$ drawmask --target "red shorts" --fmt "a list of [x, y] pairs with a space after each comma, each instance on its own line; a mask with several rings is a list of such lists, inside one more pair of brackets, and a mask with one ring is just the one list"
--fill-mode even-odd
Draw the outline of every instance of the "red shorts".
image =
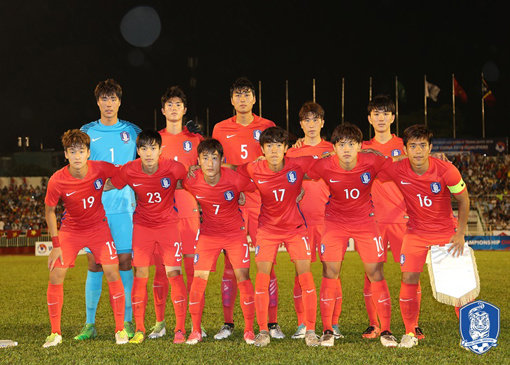
[[322, 236], [324, 232], [324, 228], [325, 228], [324, 224], [309, 224], [307, 228], [308, 228], [308, 234], [310, 246], [311, 254], [311, 260], [312, 262], [316, 262], [317, 258], [317, 252], [319, 252], [320, 246], [322, 240]]
[[[378, 225], [381, 235], [383, 238], [383, 245], [391, 251], [393, 258], [396, 263], [400, 262], [400, 256], [403, 238], [407, 228], [407, 223], [378, 223]], [[386, 256], [388, 253], [386, 250]]]
[[256, 247], [257, 238], [256, 238], [258, 226], [258, 219], [260, 212], [260, 207], [245, 207], [240, 207], [245, 225], [247, 229], [247, 233], [250, 237], [251, 241], [251, 246]]
[[200, 225], [200, 217], [188, 217], [186, 218], [179, 218], [179, 227], [180, 235], [182, 242], [182, 255], [191, 255], [195, 253], [195, 247], [199, 229]]
[[194, 262], [194, 270], [209, 271], [214, 267], [220, 253], [224, 250], [230, 261], [234, 269], [246, 268], [250, 268], [250, 253], [247, 241], [246, 236], [243, 232], [242, 234], [235, 236], [214, 236], [200, 235], [195, 253]]
[[59, 240], [61, 244], [62, 256], [64, 262], [63, 266], [59, 260], [56, 261], [55, 267], [65, 268], [74, 267], [75, 260], [78, 253], [83, 247], [88, 247], [94, 256], [97, 264], [105, 265], [118, 264], [118, 260], [116, 248], [113, 240], [106, 219], [92, 229], [79, 231], [75, 230], [71, 231], [59, 231]]
[[181, 266], [182, 256], [181, 249], [182, 245], [177, 223], [173, 223], [155, 227], [148, 227], [134, 223], [133, 232], [133, 260], [132, 265], [136, 267], [147, 267], [154, 263], [152, 259], [154, 255], [159, 255], [162, 259], [164, 266]]
[[450, 239], [455, 232], [452, 232], [448, 234], [423, 234], [407, 233], [404, 235], [400, 258], [401, 272], [422, 272], [424, 264], [425, 264], [428, 251], [432, 245], [444, 245], [450, 242]]
[[354, 224], [344, 224], [328, 221], [325, 222], [325, 230], [322, 239], [322, 243], [320, 247], [320, 255], [321, 261], [330, 262], [338, 262], [343, 261], [348, 244], [349, 238], [353, 238], [356, 250], [364, 263], [385, 262], [385, 250], [382, 239], [379, 233], [375, 220], [370, 221], [362, 224], [352, 225]]
[[311, 260], [311, 249], [307, 229], [303, 227], [293, 232], [285, 233], [286, 234], [272, 232], [262, 229], [258, 229], [257, 236], [257, 245], [255, 249], [256, 262], [274, 262], [280, 245], [282, 242], [284, 244], [293, 262], [297, 260]]

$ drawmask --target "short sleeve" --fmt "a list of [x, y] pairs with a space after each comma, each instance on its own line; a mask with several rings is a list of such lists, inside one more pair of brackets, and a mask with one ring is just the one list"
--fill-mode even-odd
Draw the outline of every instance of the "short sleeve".
[[318, 160], [311, 156], [302, 156], [300, 157], [293, 157], [295, 158], [290, 157], [289, 159], [293, 162], [300, 166], [304, 173], [308, 173], [308, 172], [313, 164]]
[[383, 156], [375, 155], [373, 165], [378, 178], [378, 174], [382, 171], [387, 170], [391, 167], [393, 163], [393, 159], [386, 156]]
[[127, 176], [127, 170], [129, 167], [129, 163], [128, 163], [115, 170], [114, 176], [113, 174], [110, 179], [111, 183], [116, 187], [114, 188], [120, 189], [124, 188], [127, 184], [128, 179]]
[[242, 191], [251, 192], [256, 190], [256, 186], [251, 179], [245, 176], [238, 173], [236, 173], [236, 184], [235, 184], [238, 191]]
[[465, 182], [464, 182], [460, 173], [456, 167], [452, 163], [446, 171], [444, 177], [445, 182], [448, 188], [452, 194], [457, 195], [463, 193], [467, 188]]
[[245, 177], [251, 179], [252, 177], [253, 168], [254, 164], [253, 162], [249, 162], [242, 165], [238, 165], [236, 171], [236, 172]]
[[398, 163], [399, 162], [391, 162], [391, 158], [389, 163], [385, 162], [383, 167], [377, 172], [377, 176], [376, 176], [380, 181], [385, 182], [394, 180], [395, 172], [395, 168]]
[[322, 167], [324, 166], [324, 161], [326, 160], [318, 159], [319, 160], [314, 159], [314, 160], [309, 168], [306, 173], [309, 178], [313, 180], [318, 180], [322, 178], [322, 176], [321, 172], [325, 170]]
[[61, 192], [59, 191], [58, 184], [55, 177], [53, 176], [52, 176], [49, 181], [47, 187], [46, 195], [45, 200], [45, 204], [52, 207], [57, 206], [58, 203], [61, 195]]
[[173, 161], [175, 165], [174, 168], [175, 169], [174, 172], [175, 178], [178, 180], [183, 180], [185, 179], [187, 175], [187, 171], [184, 165], [181, 163], [177, 161]]

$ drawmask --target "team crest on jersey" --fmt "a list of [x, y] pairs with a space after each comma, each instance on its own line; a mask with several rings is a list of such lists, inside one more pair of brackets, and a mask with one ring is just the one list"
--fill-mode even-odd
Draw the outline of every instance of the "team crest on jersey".
[[400, 257], [400, 265], [403, 265], [405, 263], [405, 259], [406, 259], [404, 254], [401, 254]]
[[171, 180], [169, 178], [165, 177], [161, 179], [161, 186], [166, 189], [168, 189], [171, 185]]
[[183, 147], [184, 151], [189, 152], [192, 150], [192, 142], [188, 140], [187, 140], [183, 142]]
[[196, 265], [199, 260], [199, 254], [195, 254], [194, 257], [194, 265], [195, 263]]
[[253, 131], [253, 138], [258, 141], [259, 141], [259, 139], [261, 134], [261, 130], [257, 130], [259, 129]]
[[295, 171], [289, 171], [287, 174], [287, 178], [290, 183], [294, 184], [297, 180], [297, 175]]
[[225, 200], [229, 201], [233, 200], [235, 196], [233, 191], [230, 190], [225, 192], [224, 193]]
[[391, 156], [397, 156], [401, 155], [401, 151], [399, 149], [395, 149], [391, 151]]
[[368, 172], [366, 172], [362, 174], [361, 177], [360, 177], [363, 184], [368, 184], [371, 180], [371, 174]]
[[438, 182], [434, 182], [430, 184], [431, 190], [434, 194], [439, 194], [437, 193], [441, 192], [441, 184]]
[[99, 178], [100, 179], [95, 180], [94, 182], [94, 186], [96, 190], [100, 190], [103, 186], [103, 180]]
[[260, 247], [258, 244], [255, 248], [255, 256], [257, 256], [259, 252], [260, 248]]
[[325, 244], [321, 244], [320, 248], [320, 252], [322, 256], [323, 255], [325, 251]]
[[491, 347], [496, 346], [500, 328], [500, 309], [490, 303], [479, 300], [467, 304], [462, 307], [459, 314], [460, 324], [460, 332], [462, 339], [461, 345], [475, 353], [480, 355], [488, 351]]
[[124, 143], [128, 143], [131, 140], [130, 135], [127, 131], [122, 131], [120, 134], [121, 139]]

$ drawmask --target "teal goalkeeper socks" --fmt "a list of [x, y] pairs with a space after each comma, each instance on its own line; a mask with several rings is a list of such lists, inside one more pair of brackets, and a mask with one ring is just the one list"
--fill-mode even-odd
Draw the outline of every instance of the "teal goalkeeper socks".
[[86, 323], [94, 324], [98, 304], [101, 294], [102, 288], [102, 284], [103, 272], [96, 272], [88, 271], [87, 276], [85, 288], [86, 312]]
[[132, 311], [131, 298], [131, 294], [134, 278], [133, 270], [128, 270], [126, 271], [119, 271], [124, 288], [125, 298], [125, 312], [124, 321], [131, 322], [132, 320]]

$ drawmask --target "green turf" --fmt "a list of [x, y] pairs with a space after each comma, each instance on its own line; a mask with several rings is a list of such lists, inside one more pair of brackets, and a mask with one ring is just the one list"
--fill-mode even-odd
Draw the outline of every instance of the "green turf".
[[[245, 344], [242, 339], [242, 316], [239, 306], [235, 311], [236, 329], [232, 339], [216, 341], [212, 337], [223, 323], [220, 290], [222, 259], [218, 263], [219, 272], [211, 274], [207, 289], [203, 323], [209, 335], [203, 343], [193, 346], [172, 344], [169, 337], [157, 340], [148, 340], [140, 345], [115, 345], [113, 336], [114, 326], [105, 281], [97, 317], [98, 339], [87, 342], [76, 342], [71, 339], [80, 331], [85, 319], [84, 286], [87, 260], [81, 255], [77, 260], [76, 267], [70, 270], [66, 279], [62, 326], [64, 343], [56, 348], [45, 349], [41, 347], [50, 330], [46, 301], [47, 273], [46, 258], [25, 256], [0, 256], [0, 339], [11, 339], [19, 342], [17, 347], [0, 349], [0, 363], [117, 363], [121, 364], [148, 363], [278, 363], [324, 363], [328, 362], [362, 364], [451, 364], [484, 363], [497, 364], [510, 363], [509, 332], [510, 315], [508, 273], [510, 262], [510, 252], [476, 252], [481, 284], [480, 298], [501, 307], [501, 327], [498, 346], [481, 356], [460, 348], [458, 322], [452, 307], [441, 304], [433, 299], [426, 270], [422, 279], [422, 307], [420, 323], [427, 337], [413, 349], [383, 348], [377, 340], [363, 340], [360, 335], [367, 325], [362, 294], [363, 279], [362, 266], [357, 254], [348, 251], [342, 273], [343, 295], [344, 299], [340, 327], [346, 338], [338, 341], [333, 348], [307, 348], [303, 341], [289, 339], [296, 327], [292, 296], [294, 271], [286, 253], [279, 254], [276, 271], [279, 282], [279, 322], [287, 338], [283, 340], [273, 340], [267, 348], [256, 348]], [[404, 331], [398, 305], [399, 279], [399, 266], [393, 262], [385, 266], [393, 304], [393, 331], [399, 340]], [[152, 297], [150, 293], [145, 325], [150, 328], [155, 320]], [[313, 269], [317, 288], [320, 284], [321, 265], [314, 262]], [[167, 330], [173, 325], [171, 306], [167, 306]], [[256, 271], [252, 265], [252, 278]], [[320, 330], [320, 315], [317, 330]], [[190, 322], [188, 318], [187, 325], [189, 332]]]

